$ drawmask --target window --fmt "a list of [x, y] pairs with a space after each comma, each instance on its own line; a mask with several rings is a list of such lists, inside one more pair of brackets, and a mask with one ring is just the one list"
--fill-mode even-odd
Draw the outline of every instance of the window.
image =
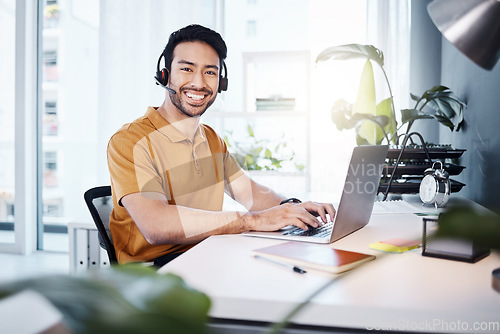
[[92, 221], [82, 199], [85, 190], [98, 184], [95, 176], [99, 171], [95, 164], [99, 151], [105, 157], [105, 146], [99, 150], [97, 144], [98, 137], [97, 130], [99, 126], [97, 101], [99, 94], [98, 70], [99, 66], [99, 35], [98, 22], [100, 6], [98, 1], [85, 1], [83, 10], [81, 0], [40, 0], [42, 6], [43, 20], [40, 24], [41, 34], [41, 73], [42, 83], [40, 91], [41, 106], [39, 113], [41, 136], [39, 174], [42, 179], [39, 183], [42, 196], [40, 206], [38, 249], [68, 251], [67, 235], [66, 240], [59, 238], [61, 244], [55, 245], [47, 240], [55, 240], [52, 232], [66, 232], [65, 225], [71, 221]]
[[53, 50], [48, 50], [50, 51], [44, 51], [43, 56], [43, 67], [44, 81], [57, 81], [58, 77], [57, 68], [57, 51]]
[[0, 45], [2, 45], [0, 67], [0, 244], [14, 244], [15, 238], [13, 229], [14, 219], [15, 178], [15, 94], [13, 82], [15, 82], [15, 21], [16, 9], [14, 0], [0, 0]]
[[[236, 0], [225, 2], [224, 37], [229, 49], [227, 64], [229, 75], [229, 90], [220, 97], [223, 103], [215, 106], [203, 119], [221, 133], [230, 133], [237, 140], [243, 140], [248, 124], [254, 129], [257, 136], [272, 138], [286, 143], [297, 163], [304, 166], [303, 170], [287, 171], [288, 175], [282, 180], [283, 169], [279, 175], [263, 176], [261, 171], [253, 174], [254, 178], [287, 195], [299, 195], [304, 192], [340, 192], [351, 150], [355, 143], [352, 133], [337, 131], [331, 120], [329, 109], [336, 99], [349, 97], [356, 90], [359, 77], [356, 70], [350, 73], [344, 69], [350, 65], [345, 63], [328, 72], [318, 69], [314, 62], [317, 54], [328, 46], [352, 43], [364, 43], [366, 39], [366, 4], [364, 0], [346, 2], [342, 1], [298, 0], [292, 2], [279, 0], [255, 1]], [[342, 80], [337, 79], [339, 71], [347, 73]]]
[[57, 136], [58, 132], [57, 108], [57, 102], [53, 101], [46, 101], [44, 106], [43, 123], [43, 136]]

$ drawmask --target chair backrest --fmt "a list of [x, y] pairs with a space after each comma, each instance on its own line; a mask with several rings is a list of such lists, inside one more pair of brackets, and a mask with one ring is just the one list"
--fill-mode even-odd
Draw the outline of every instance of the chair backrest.
[[111, 186], [101, 186], [88, 189], [83, 196], [99, 233], [100, 246], [106, 250], [111, 264], [117, 264], [117, 259], [109, 228], [109, 221], [111, 212], [113, 205], [111, 198]]

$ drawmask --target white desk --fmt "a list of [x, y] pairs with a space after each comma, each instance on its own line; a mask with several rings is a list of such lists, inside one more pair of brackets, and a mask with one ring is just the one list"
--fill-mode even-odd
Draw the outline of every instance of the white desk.
[[[411, 214], [389, 215], [374, 215], [366, 227], [328, 246], [336, 248], [373, 254], [377, 256], [376, 260], [358, 267], [320, 293], [302, 312], [292, 319], [295, 324], [361, 329], [388, 329], [404, 331], [425, 332], [461, 332], [500, 333], [500, 295], [491, 288], [491, 272], [500, 266], [500, 255], [495, 253], [474, 264], [439, 259], [421, 256], [421, 249], [399, 254], [387, 254], [369, 249], [369, 243], [391, 238], [422, 238], [422, 218]], [[208, 294], [214, 303], [209, 315], [214, 318], [251, 321], [278, 322], [296, 305], [333, 277], [311, 272], [302, 275], [285, 268], [250, 257], [251, 249], [277, 244], [284, 241], [236, 235], [226, 235], [209, 238], [159, 270], [164, 273], [169, 272], [180, 275], [190, 285]]]

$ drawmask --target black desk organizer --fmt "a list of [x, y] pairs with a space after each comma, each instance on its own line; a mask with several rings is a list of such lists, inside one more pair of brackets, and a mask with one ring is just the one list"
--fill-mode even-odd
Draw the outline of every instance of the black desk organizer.
[[[430, 146], [426, 145], [422, 136], [417, 132], [413, 132], [406, 135], [402, 145], [398, 146], [395, 145], [390, 147], [387, 155], [382, 177], [378, 190], [379, 193], [384, 193], [384, 201], [389, 193], [404, 194], [414, 194], [419, 192], [420, 183], [424, 175], [425, 170], [432, 167], [433, 159], [442, 161], [444, 169], [448, 172], [450, 176], [459, 175], [465, 167], [448, 161], [457, 160], [466, 150], [464, 149], [455, 149], [450, 146], [442, 145], [436, 145]], [[450, 178], [451, 186], [451, 193], [458, 192], [466, 185]], [[418, 147], [414, 144], [407, 146], [408, 141], [413, 136], [417, 136], [422, 144]]]

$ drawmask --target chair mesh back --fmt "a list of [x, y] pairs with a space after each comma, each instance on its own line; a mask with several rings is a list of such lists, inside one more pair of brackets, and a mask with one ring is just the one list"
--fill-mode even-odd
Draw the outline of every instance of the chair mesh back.
[[87, 190], [84, 194], [84, 199], [96, 226], [99, 232], [99, 242], [102, 248], [103, 248], [108, 252], [109, 259], [111, 264], [117, 263], [117, 259], [111, 236], [109, 229], [110, 214], [113, 206], [111, 198], [111, 192], [112, 194], [111, 186], [99, 186]]
[[[110, 215], [113, 207], [113, 205], [110, 195], [105, 197], [97, 198], [92, 201], [97, 210], [100, 217], [105, 227], [108, 236], [110, 240], [112, 240], [110, 231], [109, 226]], [[103, 249], [107, 249], [105, 243], [101, 235], [99, 233], [99, 239], [100, 245]]]

